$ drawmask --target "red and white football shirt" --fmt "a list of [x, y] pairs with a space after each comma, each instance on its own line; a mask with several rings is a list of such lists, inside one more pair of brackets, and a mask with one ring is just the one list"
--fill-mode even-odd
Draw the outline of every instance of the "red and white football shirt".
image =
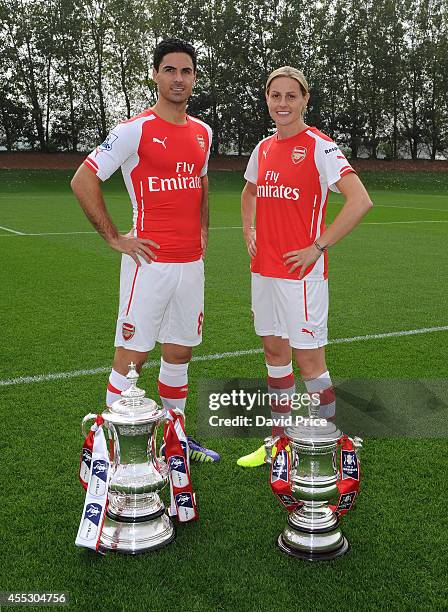
[[102, 181], [107, 180], [120, 166], [132, 204], [134, 236], [151, 239], [160, 245], [156, 260], [164, 263], [196, 261], [201, 257], [201, 224], [202, 178], [207, 172], [212, 136], [211, 128], [205, 123], [187, 115], [185, 124], [179, 125], [168, 122], [155, 114], [151, 108], [140, 114], [121, 123], [112, 130], [104, 142], [83, 161]]
[[[256, 214], [256, 228], [257, 254], [251, 264], [251, 271], [270, 277], [292, 279], [297, 279], [300, 269], [290, 274], [282, 256], [287, 252], [305, 248], [314, 243], [324, 231], [327, 199], [329, 189], [338, 192], [335, 183], [346, 174], [354, 171], [336, 144], [328, 137], [314, 127], [310, 127], [287, 139], [278, 140], [277, 133], [261, 141], [252, 152], [245, 174], [245, 179], [257, 185]], [[306, 279], [311, 280], [327, 279], [327, 252], [316, 263], [308, 268]]]

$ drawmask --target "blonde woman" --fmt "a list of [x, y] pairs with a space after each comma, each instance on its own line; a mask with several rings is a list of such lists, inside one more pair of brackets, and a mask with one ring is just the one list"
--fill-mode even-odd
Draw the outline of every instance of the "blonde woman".
[[[271, 409], [274, 420], [273, 435], [282, 435], [284, 419], [290, 415], [291, 406], [289, 400], [295, 392], [292, 358], [293, 354], [308, 392], [320, 394], [320, 416], [332, 419], [335, 415], [335, 397], [325, 358], [325, 346], [327, 342], [328, 292], [327, 251], [355, 227], [372, 205], [364, 186], [336, 143], [316, 128], [305, 124], [304, 115], [310, 96], [308, 83], [301, 71], [285, 65], [271, 73], [266, 84], [266, 100], [269, 113], [277, 128], [276, 133], [259, 142], [252, 153], [245, 174], [246, 184], [242, 193], [242, 213], [243, 231], [251, 261], [252, 285], [252, 306], [256, 334], [262, 338], [267, 368], [269, 390], [272, 395]], [[329, 226], [324, 225], [329, 189], [343, 194], [345, 201], [339, 214]], [[245, 467], [261, 466], [267, 459], [263, 446], [254, 452], [239, 459], [238, 464]]]

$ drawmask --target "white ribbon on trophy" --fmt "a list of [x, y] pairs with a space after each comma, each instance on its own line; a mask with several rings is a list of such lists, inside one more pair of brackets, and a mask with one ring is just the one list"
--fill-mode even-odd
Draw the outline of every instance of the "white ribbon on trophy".
[[108, 485], [111, 473], [111, 468], [107, 446], [102, 426], [97, 421], [92, 425], [91, 430], [94, 434], [92, 453], [92, 457], [85, 501], [82, 515], [75, 544], [80, 547], [85, 547], [97, 551], [99, 546], [101, 534], [108, 502]]

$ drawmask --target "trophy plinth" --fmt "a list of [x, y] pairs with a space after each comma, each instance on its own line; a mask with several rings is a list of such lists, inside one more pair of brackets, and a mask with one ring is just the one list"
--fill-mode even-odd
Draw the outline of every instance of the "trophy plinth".
[[145, 397], [145, 391], [137, 387], [138, 374], [135, 369], [135, 365], [131, 363], [127, 378], [131, 380], [131, 388], [121, 393], [122, 397], [102, 414], [109, 435], [112, 470], [108, 491], [108, 506], [100, 542], [100, 550], [104, 552], [108, 550], [131, 554], [143, 553], [165, 546], [175, 539], [175, 531], [171, 520], [166, 513], [164, 504], [159, 495], [168, 482], [168, 469], [165, 463], [156, 456], [156, 434], [158, 425], [165, 420], [165, 410], [159, 408], [154, 401]]
[[323, 423], [318, 417], [318, 406], [316, 411], [310, 408], [310, 418], [299, 426], [287, 428], [285, 432], [291, 448], [291, 468], [290, 472], [291, 490], [295, 499], [302, 503], [288, 516], [288, 524], [278, 538], [277, 543], [280, 549], [289, 555], [309, 561], [333, 559], [347, 552], [349, 544], [340, 529], [338, 517], [328, 505], [330, 500], [338, 495], [338, 475], [336, 457], [338, 441], [342, 434], [332, 422]]

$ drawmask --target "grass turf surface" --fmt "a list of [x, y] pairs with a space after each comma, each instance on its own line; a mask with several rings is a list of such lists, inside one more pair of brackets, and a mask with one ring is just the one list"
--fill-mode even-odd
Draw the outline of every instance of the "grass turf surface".
[[[193, 478], [199, 501], [200, 522], [178, 528], [177, 542], [160, 552], [133, 558], [110, 555], [103, 558], [73, 547], [84, 497], [76, 478], [81, 440], [79, 425], [84, 414], [102, 410], [107, 373], [1, 386], [3, 432], [1, 442], [4, 485], [2, 533], [3, 550], [0, 587], [2, 591], [68, 591], [73, 610], [161, 610], [178, 607], [190, 610], [254, 610], [280, 607], [285, 610], [432, 610], [447, 609], [444, 548], [447, 526], [443, 495], [447, 461], [447, 439], [367, 439], [364, 444], [362, 490], [355, 510], [344, 519], [343, 528], [353, 548], [346, 556], [330, 563], [306, 564], [279, 554], [274, 543], [287, 518], [270, 492], [265, 469], [245, 471], [234, 465], [237, 457], [256, 446], [257, 440], [219, 438], [204, 440], [223, 455], [219, 465], [194, 465]], [[446, 325], [447, 280], [448, 180], [445, 174], [363, 173], [363, 177], [376, 206], [354, 232], [330, 251], [330, 338], [339, 338]], [[20, 236], [0, 228], [4, 316], [0, 380], [109, 366], [118, 296], [119, 257], [95, 234]], [[205, 355], [260, 347], [251, 323], [248, 261], [239, 229], [212, 229], [206, 263], [206, 302], [203, 343], [194, 355]], [[71, 173], [63, 171], [0, 171], [0, 226], [28, 234], [92, 231], [67, 187]], [[329, 367], [334, 378], [446, 378], [446, 331], [333, 345], [326, 350]], [[256, 354], [191, 364], [188, 429], [194, 434], [197, 410], [197, 383], [202, 378], [245, 378], [264, 376], [263, 357]], [[239, 227], [239, 195], [243, 180], [239, 173], [211, 174], [211, 227]], [[119, 176], [105, 184], [106, 201], [120, 229], [127, 230], [130, 222], [130, 207]], [[148, 395], [156, 398], [156, 366], [141, 375]], [[327, 217], [330, 221], [340, 208], [341, 198], [331, 194]]]

